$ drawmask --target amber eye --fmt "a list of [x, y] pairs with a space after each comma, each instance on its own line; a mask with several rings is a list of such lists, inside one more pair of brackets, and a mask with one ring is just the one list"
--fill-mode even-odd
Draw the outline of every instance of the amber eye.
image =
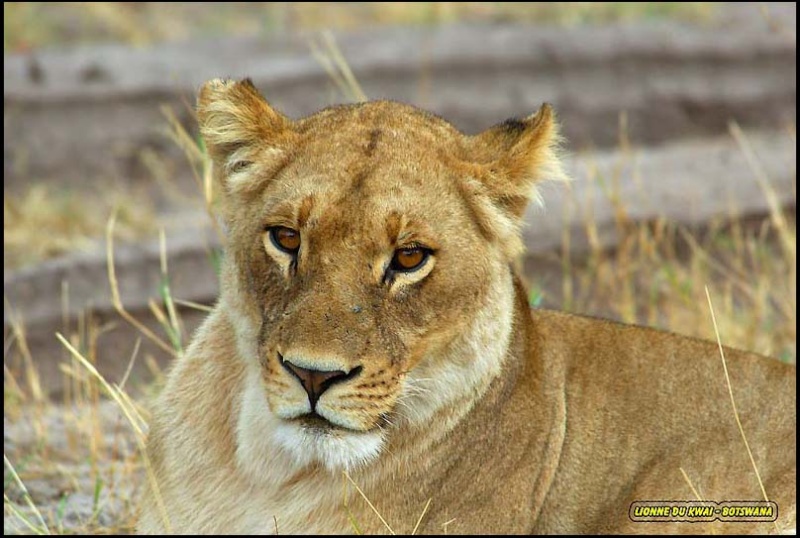
[[429, 255], [430, 251], [421, 247], [413, 247], [411, 248], [404, 248], [396, 250], [390, 264], [390, 268], [395, 271], [402, 272], [409, 272], [419, 269], [426, 261]]
[[277, 226], [269, 229], [270, 238], [273, 244], [281, 251], [291, 254], [296, 254], [299, 249], [301, 243], [300, 234], [298, 231], [285, 227]]

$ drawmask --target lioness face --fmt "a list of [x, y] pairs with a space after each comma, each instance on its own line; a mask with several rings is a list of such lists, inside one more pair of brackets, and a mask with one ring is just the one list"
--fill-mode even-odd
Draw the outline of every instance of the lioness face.
[[[511, 298], [509, 261], [518, 245], [515, 228], [527, 197], [499, 179], [502, 167], [529, 165], [502, 161], [516, 140], [532, 128], [552, 138], [550, 114], [498, 127], [478, 137], [465, 137], [443, 120], [397, 103], [381, 102], [330, 108], [294, 123], [272, 110], [249, 83], [213, 82], [201, 91], [199, 111], [201, 127], [225, 192], [225, 212], [238, 218], [229, 220], [228, 253], [236, 269], [242, 313], [253, 331], [264, 409], [247, 411], [275, 416], [270, 433], [280, 446], [304, 462], [318, 460], [330, 467], [349, 467], [374, 457], [392, 428], [417, 425], [431, 417], [428, 411], [480, 389], [478, 382], [500, 368], [499, 357], [493, 357], [492, 340], [504, 346], [507, 334], [490, 334], [497, 317], [510, 316], [511, 305], [497, 297], [498, 282]], [[469, 345], [485, 346], [486, 364], [460, 364], [459, 352]], [[451, 386], [452, 368], [474, 371], [476, 387]], [[485, 312], [483, 327], [474, 327], [474, 312]], [[545, 152], [550, 144], [538, 141]]]
[[[254, 289], [262, 306], [259, 352], [265, 389], [271, 409], [279, 417], [323, 434], [332, 427], [359, 432], [376, 430], [390, 423], [406, 376], [426, 354], [434, 353], [464, 329], [459, 322], [464, 310], [480, 309], [490, 280], [502, 268], [497, 255], [469, 219], [464, 202], [459, 197], [452, 172], [444, 166], [431, 167], [423, 176], [416, 168], [430, 153], [422, 139], [362, 117], [371, 112], [353, 108], [307, 120], [309, 132], [329, 135], [313, 135], [297, 146], [293, 160], [261, 191], [248, 240], [255, 252], [249, 256], [250, 273], [261, 284]], [[455, 287], [448, 284], [456, 272], [468, 283]], [[487, 260], [484, 264], [465, 263], [465, 257]], [[438, 200], [433, 204], [421, 204], [420, 200]], [[401, 161], [393, 156], [399, 152], [406, 158]]]

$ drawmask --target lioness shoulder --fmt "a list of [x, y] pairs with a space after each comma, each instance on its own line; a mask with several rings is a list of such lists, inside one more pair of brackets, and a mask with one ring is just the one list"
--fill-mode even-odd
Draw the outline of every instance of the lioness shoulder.
[[518, 230], [537, 181], [561, 177], [554, 114], [547, 105], [528, 118], [507, 121], [474, 136], [463, 135], [444, 120], [410, 106], [382, 101], [328, 108], [301, 120], [290, 120], [268, 104], [249, 81], [213, 80], [202, 87], [197, 105], [200, 128], [213, 163], [227, 234], [220, 301], [172, 370], [154, 409], [148, 445], [150, 477], [138, 529], [141, 533], [367, 533], [694, 532], [768, 532], [794, 525], [796, 450], [795, 368], [767, 358], [727, 349], [727, 364], [742, 424], [767, 495], [780, 507], [776, 523], [725, 523], [636, 522], [638, 501], [759, 501], [764, 497], [735, 421], [716, 344], [649, 329], [543, 310], [530, 311], [513, 262], [523, 249]]

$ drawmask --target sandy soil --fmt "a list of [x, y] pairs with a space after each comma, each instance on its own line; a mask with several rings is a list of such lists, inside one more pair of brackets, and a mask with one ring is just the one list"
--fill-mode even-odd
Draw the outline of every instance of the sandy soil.
[[[4, 454], [15, 468], [51, 533], [132, 533], [143, 472], [132, 428], [113, 403], [101, 401], [66, 407], [54, 405], [21, 407], [17, 412], [4, 413]], [[26, 534], [43, 530], [43, 526], [6, 465], [4, 472], [4, 489], [7, 499], [4, 521], [4, 534]], [[37, 527], [32, 530], [25, 520]]]

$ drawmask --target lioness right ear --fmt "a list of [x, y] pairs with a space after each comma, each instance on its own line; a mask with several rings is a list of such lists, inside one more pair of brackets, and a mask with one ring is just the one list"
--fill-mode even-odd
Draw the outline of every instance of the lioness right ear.
[[496, 203], [515, 219], [521, 219], [528, 202], [533, 198], [537, 198], [536, 185], [543, 180], [565, 180], [566, 176], [562, 170], [558, 150], [560, 140], [557, 123], [550, 105], [544, 103], [537, 112], [523, 119], [510, 119], [471, 138], [471, 148], [476, 158], [483, 161], [487, 172], [483, 178], [484, 183]]
[[460, 184], [483, 230], [491, 237], [499, 240], [509, 258], [514, 258], [524, 250], [519, 231], [523, 220], [526, 207], [531, 200], [539, 198], [536, 187], [543, 180], [567, 180], [566, 176], [562, 169], [558, 151], [560, 138], [558, 134], [558, 126], [550, 105], [544, 104], [537, 112], [523, 119], [511, 119], [472, 136], [466, 138], [470, 163], [474, 165], [465, 173], [466, 179]]
[[215, 167], [215, 172], [227, 192], [238, 191], [253, 186], [253, 174], [248, 173], [253, 166], [280, 166], [286, 157], [286, 151], [292, 139], [291, 120], [271, 107], [257, 90], [250, 79], [239, 81], [215, 79], [204, 84], [199, 93], [197, 109], [200, 130]]

